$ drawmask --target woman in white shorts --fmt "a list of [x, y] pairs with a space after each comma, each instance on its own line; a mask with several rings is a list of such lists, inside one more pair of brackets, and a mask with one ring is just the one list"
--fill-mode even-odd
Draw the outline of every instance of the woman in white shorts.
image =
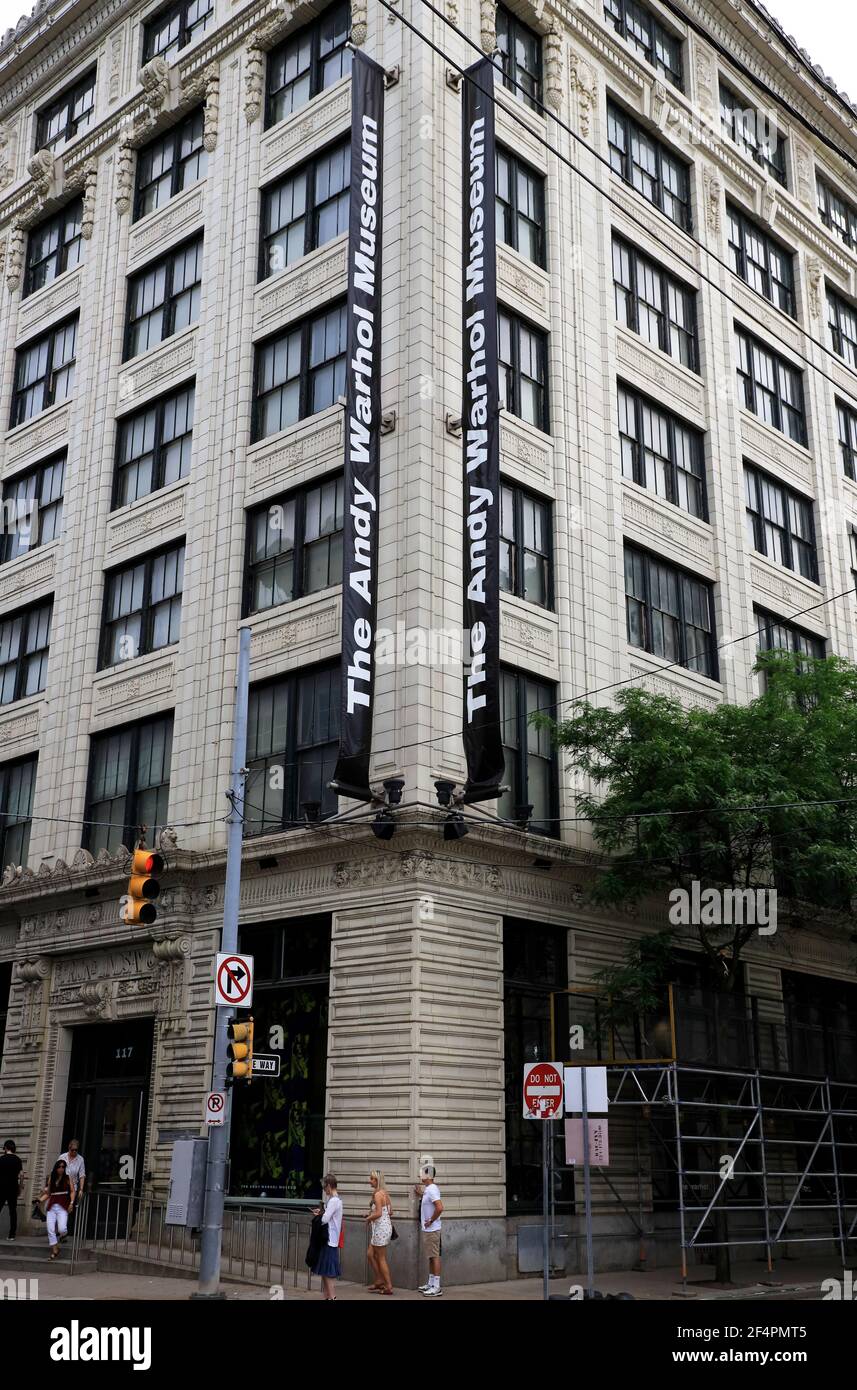
[[393, 1236], [392, 1211], [389, 1195], [384, 1186], [382, 1173], [374, 1168], [369, 1175], [369, 1181], [372, 1192], [370, 1210], [366, 1220], [371, 1232], [368, 1253], [369, 1262], [376, 1280], [368, 1287], [373, 1291], [388, 1295], [394, 1293], [387, 1256], [387, 1249]]

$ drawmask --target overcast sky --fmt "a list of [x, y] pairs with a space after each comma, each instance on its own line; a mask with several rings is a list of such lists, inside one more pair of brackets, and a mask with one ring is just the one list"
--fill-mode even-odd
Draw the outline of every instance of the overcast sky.
[[[857, 4], [852, 0], [767, 0], [766, 8], [828, 74], [840, 90], [849, 94], [853, 101], [857, 103]], [[24, 0], [0, 0], [0, 34], [15, 24], [21, 15], [33, 8]]]

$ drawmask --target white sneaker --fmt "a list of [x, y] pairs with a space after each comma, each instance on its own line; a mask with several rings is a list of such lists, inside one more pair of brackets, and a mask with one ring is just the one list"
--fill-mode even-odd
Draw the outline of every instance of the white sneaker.
[[426, 1284], [419, 1286], [418, 1287], [417, 1291], [421, 1293], [426, 1293], [431, 1288], [430, 1284], [426, 1283]]
[[423, 1291], [425, 1296], [429, 1297], [434, 1296], [441, 1296], [443, 1291], [440, 1285], [427, 1288]]

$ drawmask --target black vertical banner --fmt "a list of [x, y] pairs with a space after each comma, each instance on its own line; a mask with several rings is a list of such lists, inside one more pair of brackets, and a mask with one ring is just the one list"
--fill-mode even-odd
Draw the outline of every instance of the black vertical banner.
[[347, 272], [347, 313], [342, 632], [341, 717], [339, 752], [332, 785], [340, 794], [366, 800], [371, 796], [368, 782], [372, 735], [377, 584], [381, 342], [381, 285], [384, 70], [357, 49], [352, 58], [351, 170]]
[[463, 226], [463, 527], [465, 663], [464, 684], [464, 743], [467, 765], [466, 800], [475, 801], [497, 797], [504, 770], [501, 725], [499, 664], [499, 378], [496, 280], [494, 70], [491, 60], [485, 57], [467, 69], [463, 86], [463, 161], [464, 177]]

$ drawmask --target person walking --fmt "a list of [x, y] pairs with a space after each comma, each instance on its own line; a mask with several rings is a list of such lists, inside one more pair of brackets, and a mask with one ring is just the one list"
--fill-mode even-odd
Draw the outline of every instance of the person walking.
[[369, 1213], [365, 1220], [370, 1229], [370, 1241], [368, 1249], [368, 1259], [375, 1276], [374, 1283], [368, 1287], [373, 1291], [388, 1295], [394, 1293], [388, 1261], [387, 1250], [393, 1235], [392, 1210], [389, 1195], [384, 1186], [381, 1170], [373, 1169], [368, 1176], [372, 1194]]
[[322, 1225], [327, 1228], [327, 1241], [312, 1269], [312, 1273], [322, 1277], [322, 1296], [325, 1301], [336, 1301], [335, 1282], [341, 1275], [340, 1244], [343, 1216], [343, 1205], [337, 1191], [337, 1179], [331, 1173], [323, 1178], [323, 1190], [325, 1201], [324, 1209], [317, 1208], [312, 1211], [314, 1216], [321, 1215]]
[[415, 1194], [420, 1200], [421, 1254], [428, 1261], [429, 1271], [428, 1282], [417, 1290], [425, 1296], [441, 1296], [441, 1216], [443, 1209], [440, 1190], [435, 1180], [436, 1172], [434, 1165], [426, 1165], [420, 1171], [420, 1181], [414, 1188]]
[[65, 1162], [76, 1203], [79, 1207], [84, 1193], [86, 1181], [86, 1170], [84, 1158], [80, 1151], [80, 1144], [78, 1139], [72, 1138], [69, 1142], [67, 1151], [59, 1156], [59, 1159]]
[[15, 1141], [10, 1139], [4, 1143], [2, 1155], [0, 1155], [0, 1212], [6, 1204], [9, 1208], [9, 1229], [7, 1241], [15, 1241], [17, 1233], [17, 1203], [23, 1187], [25, 1176], [21, 1159], [17, 1156]]
[[69, 1213], [73, 1211], [75, 1198], [71, 1180], [68, 1174], [65, 1160], [59, 1158], [47, 1178], [39, 1200], [46, 1202], [46, 1220], [51, 1260], [55, 1259], [59, 1254], [58, 1233], [61, 1240], [67, 1235]]

